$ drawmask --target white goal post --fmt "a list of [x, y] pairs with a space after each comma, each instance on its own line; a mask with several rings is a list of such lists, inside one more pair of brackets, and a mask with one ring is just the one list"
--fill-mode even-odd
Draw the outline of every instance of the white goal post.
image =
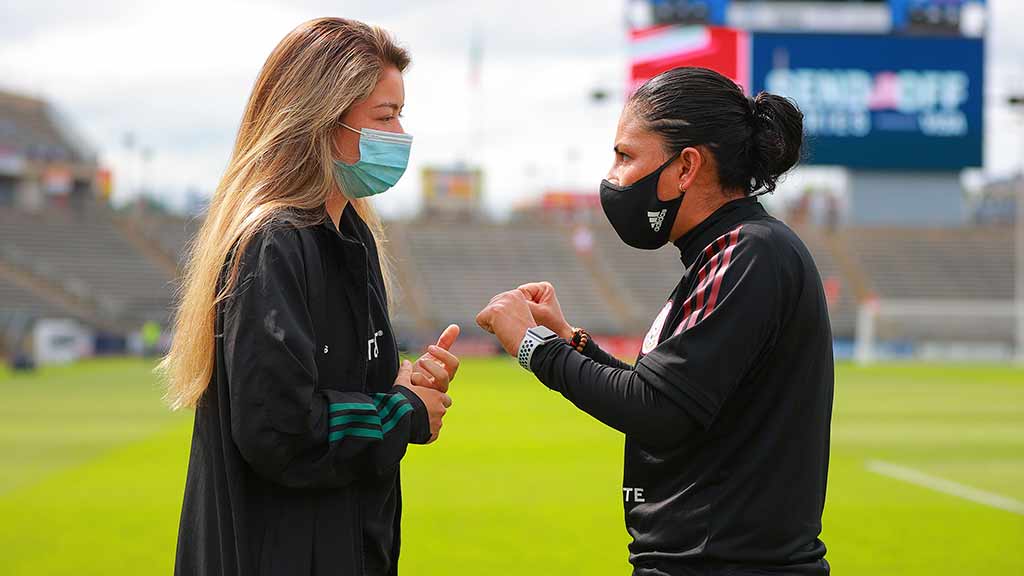
[[873, 299], [860, 304], [857, 316], [854, 351], [854, 360], [860, 364], [869, 364], [890, 355], [883, 343], [914, 347], [912, 355], [919, 358], [971, 360], [976, 359], [993, 360], [1024, 359], [1024, 351], [1017, 335], [1017, 316], [1022, 313], [1014, 300], [881, 299]]

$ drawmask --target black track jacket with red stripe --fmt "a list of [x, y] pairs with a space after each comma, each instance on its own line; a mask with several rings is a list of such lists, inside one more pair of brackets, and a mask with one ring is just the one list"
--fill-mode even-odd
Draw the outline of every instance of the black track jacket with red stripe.
[[541, 381], [585, 411], [626, 434], [623, 493], [627, 529], [633, 538], [629, 548], [635, 576], [703, 574], [828, 574], [824, 545], [819, 538], [826, 486], [833, 387], [833, 361], [831, 332], [822, 282], [808, 249], [791, 229], [766, 213], [755, 197], [731, 201], [677, 241], [684, 269], [682, 278], [649, 331], [635, 367], [612, 358], [591, 341], [580, 355], [564, 342], [547, 343], [536, 350], [530, 366]]
[[181, 575], [384, 575], [397, 573], [401, 503], [399, 464], [409, 443], [424, 443], [430, 435], [426, 409], [415, 394], [394, 384], [398, 368], [398, 354], [391, 328], [377, 251], [369, 229], [349, 203], [336, 227], [328, 217], [321, 225], [297, 227], [285, 213], [255, 235], [242, 254], [238, 283], [229, 298], [216, 306], [215, 373], [197, 407], [178, 537], [175, 573]]

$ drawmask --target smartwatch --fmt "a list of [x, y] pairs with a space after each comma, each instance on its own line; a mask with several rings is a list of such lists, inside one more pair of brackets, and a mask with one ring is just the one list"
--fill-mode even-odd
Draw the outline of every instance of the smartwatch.
[[519, 346], [517, 357], [520, 365], [526, 370], [531, 371], [531, 362], [532, 356], [537, 347], [547, 342], [559, 339], [558, 335], [551, 330], [543, 326], [535, 326], [527, 330]]

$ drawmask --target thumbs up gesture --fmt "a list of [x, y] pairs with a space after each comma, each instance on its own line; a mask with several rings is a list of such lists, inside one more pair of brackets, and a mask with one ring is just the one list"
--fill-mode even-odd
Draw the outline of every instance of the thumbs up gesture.
[[459, 359], [449, 351], [461, 332], [458, 325], [452, 324], [443, 331], [436, 344], [428, 347], [426, 352], [413, 364], [413, 370], [410, 381], [412, 385], [432, 388], [446, 394], [450, 383], [454, 378], [459, 367]]

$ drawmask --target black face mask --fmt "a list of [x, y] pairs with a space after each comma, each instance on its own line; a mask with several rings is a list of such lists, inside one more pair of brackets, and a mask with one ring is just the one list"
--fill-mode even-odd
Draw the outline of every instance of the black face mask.
[[619, 236], [627, 245], [640, 249], [654, 250], [668, 243], [671, 230], [683, 199], [683, 193], [678, 198], [665, 202], [658, 199], [657, 192], [659, 179], [663, 170], [676, 159], [675, 155], [651, 173], [628, 186], [620, 186], [603, 179], [601, 184], [600, 197], [602, 207], [609, 221]]

